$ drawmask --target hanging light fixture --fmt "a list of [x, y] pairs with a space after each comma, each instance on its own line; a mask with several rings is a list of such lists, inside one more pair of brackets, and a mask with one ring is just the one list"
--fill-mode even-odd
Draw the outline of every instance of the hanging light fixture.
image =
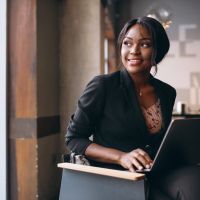
[[172, 22], [172, 11], [170, 7], [164, 3], [163, 2], [157, 3], [159, 2], [155, 3], [147, 10], [147, 16], [150, 17], [154, 18], [159, 21], [160, 21], [160, 22], [166, 30], [167, 29], [170, 27], [170, 26]]

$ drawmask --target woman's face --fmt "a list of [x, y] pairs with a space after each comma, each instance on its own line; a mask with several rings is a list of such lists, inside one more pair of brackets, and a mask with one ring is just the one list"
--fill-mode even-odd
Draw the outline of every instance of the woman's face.
[[124, 66], [130, 74], [134, 75], [135, 74], [142, 73], [147, 74], [145, 73], [150, 73], [150, 70], [152, 65], [151, 60], [153, 51], [153, 47], [152, 40], [150, 33], [147, 28], [144, 27], [138, 24], [134, 24], [128, 31], [123, 40], [121, 48], [121, 56], [122, 62]]

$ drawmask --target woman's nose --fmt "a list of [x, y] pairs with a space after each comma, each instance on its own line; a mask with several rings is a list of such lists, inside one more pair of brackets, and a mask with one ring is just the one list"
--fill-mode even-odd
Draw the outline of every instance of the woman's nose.
[[139, 46], [133, 45], [130, 51], [131, 54], [136, 54], [140, 53], [140, 49], [137, 47]]

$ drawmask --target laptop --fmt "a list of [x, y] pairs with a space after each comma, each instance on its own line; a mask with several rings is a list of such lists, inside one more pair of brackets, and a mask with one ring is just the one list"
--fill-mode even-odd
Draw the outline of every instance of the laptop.
[[199, 165], [200, 167], [200, 118], [185, 118], [183, 119], [173, 119], [170, 124], [165, 135], [157, 152], [155, 157], [151, 168], [149, 169], [137, 170], [137, 172], [147, 173], [151, 172], [155, 172], [162, 171], [181, 166], [192, 165]]

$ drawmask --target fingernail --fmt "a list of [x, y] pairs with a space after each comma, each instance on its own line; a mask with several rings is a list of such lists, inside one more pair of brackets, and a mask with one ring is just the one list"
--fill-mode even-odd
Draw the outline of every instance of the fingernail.
[[146, 168], [149, 169], [150, 167], [149, 163], [148, 165], [147, 163]]
[[142, 170], [144, 168], [141, 166], [139, 166], [139, 170]]

